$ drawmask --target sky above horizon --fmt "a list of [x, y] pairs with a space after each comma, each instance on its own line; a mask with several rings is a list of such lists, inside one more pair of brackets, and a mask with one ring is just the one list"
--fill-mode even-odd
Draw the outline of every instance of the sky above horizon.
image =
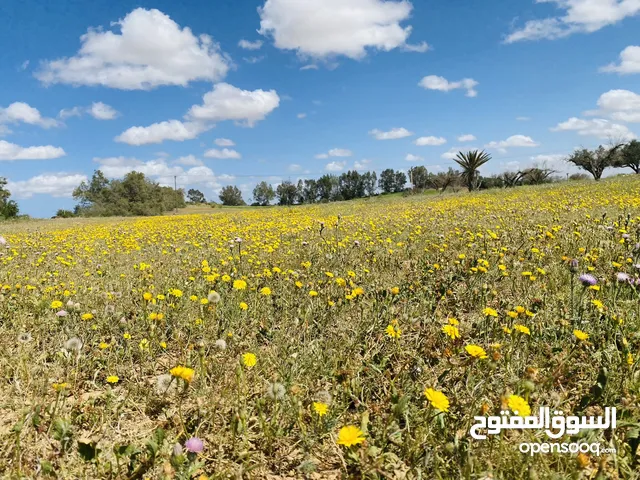
[[72, 190], [99, 168], [111, 179], [139, 170], [162, 184], [198, 189], [214, 201], [222, 185], [237, 184], [248, 202], [254, 185], [264, 179], [273, 184], [351, 170], [407, 169], [419, 164], [436, 173], [455, 165], [453, 158], [458, 150], [486, 149], [493, 157], [481, 172], [485, 175], [542, 164], [563, 174], [571, 171], [561, 159], [576, 148], [633, 139], [640, 130], [640, 0], [491, 0], [479, 6], [460, 0], [391, 1], [387, 0], [193, 0], [189, 2], [141, 1], [20, 0], [0, 2], [0, 46], [4, 47], [0, 71], [0, 173], [23, 213], [41, 217], [52, 216], [58, 208], [73, 208]]

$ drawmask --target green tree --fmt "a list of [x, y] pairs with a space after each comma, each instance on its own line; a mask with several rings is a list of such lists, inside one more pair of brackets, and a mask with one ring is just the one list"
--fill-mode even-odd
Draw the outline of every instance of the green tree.
[[468, 153], [459, 152], [454, 160], [462, 168], [461, 179], [469, 191], [479, 188], [480, 184], [478, 176], [478, 169], [492, 159], [491, 156], [483, 150], [483, 151], [476, 150], [467, 152]]
[[364, 184], [362, 180], [362, 176], [355, 170], [341, 174], [338, 181], [338, 189], [343, 200], [349, 200], [363, 197], [365, 193]]
[[219, 197], [223, 205], [228, 206], [241, 206], [246, 205], [245, 201], [243, 200], [241, 191], [235, 186], [224, 186], [221, 190]]
[[276, 194], [280, 205], [292, 205], [295, 203], [297, 195], [297, 190], [296, 185], [289, 181], [284, 181], [276, 188]]
[[379, 187], [383, 193], [390, 193], [395, 191], [396, 180], [395, 173], [393, 169], [386, 169], [381, 172], [379, 180]]
[[631, 168], [636, 174], [640, 174], [640, 142], [636, 140], [632, 140], [621, 149], [619, 154], [616, 158], [614, 166], [620, 168]]
[[335, 175], [325, 174], [318, 179], [316, 185], [319, 199], [323, 202], [327, 202], [332, 200], [336, 197], [338, 185], [338, 179]]
[[275, 198], [276, 194], [272, 186], [265, 181], [262, 181], [254, 188], [253, 193], [253, 198], [254, 202], [262, 206], [269, 205], [274, 198]]
[[592, 151], [587, 149], [579, 149], [573, 152], [566, 160], [566, 161], [591, 174], [596, 181], [600, 180], [606, 168], [612, 167], [619, 162], [619, 152], [623, 145], [618, 144], [606, 149], [601, 144], [597, 149]]
[[17, 216], [19, 212], [19, 208], [16, 202], [10, 199], [11, 194], [7, 188], [6, 189], [7, 182], [6, 178], [0, 176], [0, 218], [13, 218]]
[[400, 171], [396, 171], [394, 175], [393, 190], [395, 192], [400, 192], [404, 191], [406, 183], [407, 183], [407, 177], [405, 173]]
[[362, 181], [364, 190], [367, 196], [372, 196], [375, 194], [377, 186], [377, 175], [375, 171], [371, 172], [372, 171], [368, 171], [362, 175]]
[[429, 174], [425, 166], [414, 166], [409, 169], [409, 177], [414, 189], [419, 190], [423, 190], [429, 187]]
[[187, 193], [187, 197], [191, 203], [199, 204], [200, 203], [206, 203], [206, 199], [204, 194], [199, 190], [195, 189], [189, 189]]

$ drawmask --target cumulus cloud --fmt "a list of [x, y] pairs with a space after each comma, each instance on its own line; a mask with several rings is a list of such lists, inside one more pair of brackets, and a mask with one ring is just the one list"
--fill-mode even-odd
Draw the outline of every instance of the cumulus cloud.
[[178, 175], [185, 172], [182, 168], [177, 166], [169, 166], [165, 160], [159, 160], [144, 161], [134, 158], [121, 156], [119, 157], [111, 157], [103, 158], [97, 157], [92, 160], [99, 165], [99, 169], [109, 178], [120, 178], [129, 173], [134, 171], [139, 172], [151, 177]]
[[423, 157], [411, 154], [407, 154], [405, 158], [406, 161], [413, 162], [417, 162], [425, 160], [423, 158]]
[[250, 41], [243, 39], [242, 39], [238, 42], [238, 46], [244, 49], [249, 50], [259, 50], [262, 46], [264, 41], [260, 40]]
[[430, 48], [430, 47], [425, 41], [422, 42], [418, 44], [406, 44], [403, 46], [403, 50], [409, 52], [413, 52], [422, 53], [427, 52]]
[[617, 89], [619, 90], [611, 90], [601, 95], [597, 102], [598, 109], [593, 111], [586, 112], [587, 115], [597, 115], [606, 116], [615, 121], [633, 123], [640, 122], [640, 95], [630, 91]]
[[229, 139], [225, 138], [216, 138], [214, 142], [217, 146], [226, 147], [228, 147], [235, 146], [235, 142]]
[[37, 146], [25, 147], [2, 140], [0, 140], [0, 161], [34, 160], [42, 160], [59, 158], [66, 155], [65, 151], [62, 148], [49, 145], [45, 146]]
[[335, 148], [330, 150], [328, 151], [330, 152], [321, 154], [315, 156], [315, 158], [320, 159], [325, 159], [331, 157], [349, 157], [353, 155], [353, 153], [349, 150], [347, 149]]
[[317, 70], [319, 69], [318, 65], [313, 64], [309, 64], [301, 67], [300, 68], [301, 71], [310, 70]]
[[267, 0], [259, 10], [261, 20], [259, 33], [273, 38], [276, 48], [296, 51], [300, 56], [321, 59], [341, 55], [353, 59], [360, 59], [366, 56], [368, 49], [388, 51], [401, 47], [422, 51], [428, 48], [425, 43], [411, 46], [406, 43], [411, 31], [411, 26], [404, 27], [399, 24], [408, 19], [412, 10], [412, 4], [407, 1], [363, 0], [351, 0], [347, 2], [340, 0], [308, 0], [302, 1], [280, 0]]
[[114, 108], [102, 102], [93, 102], [91, 106], [85, 107], [77, 106], [67, 109], [63, 109], [59, 112], [58, 117], [63, 120], [73, 117], [81, 117], [86, 113], [98, 120], [114, 120], [119, 114]]
[[378, 140], [389, 140], [405, 138], [413, 135], [413, 133], [408, 130], [404, 128], [393, 128], [389, 131], [382, 131], [378, 129], [370, 130], [369, 134]]
[[325, 170], [331, 172], [338, 172], [343, 171], [346, 165], [346, 161], [336, 161], [328, 163], [325, 167]]
[[354, 164], [354, 169], [359, 171], [362, 170], [368, 169], [371, 163], [371, 160], [367, 159], [361, 159], [363, 160], [355, 161]]
[[219, 83], [209, 92], [204, 95], [202, 105], [195, 105], [191, 107], [186, 116], [190, 120], [204, 122], [216, 122], [228, 120], [233, 120], [242, 125], [252, 127], [259, 121], [263, 120], [270, 113], [279, 106], [280, 99], [275, 90], [266, 91], [259, 89], [251, 91], [243, 90], [226, 83]]
[[557, 132], [566, 131], [574, 131], [583, 136], [592, 136], [601, 139], [617, 139], [628, 140], [635, 139], [636, 135], [632, 132], [624, 125], [613, 123], [609, 120], [596, 118], [588, 120], [573, 117], [559, 124], [550, 130]]
[[13, 196], [19, 199], [31, 198], [36, 194], [47, 194], [56, 197], [71, 197], [73, 190], [77, 187], [84, 181], [88, 181], [86, 175], [80, 174], [60, 173], [41, 174], [24, 181], [8, 181], [7, 188]]
[[445, 78], [440, 76], [430, 75], [431, 76], [426, 76], [417, 84], [424, 89], [447, 92], [458, 89], [466, 89], [466, 97], [477, 97], [477, 91], [475, 88], [479, 83], [473, 79], [469, 78], [466, 78], [459, 81], [450, 82]]
[[32, 107], [28, 104], [23, 102], [15, 102], [4, 108], [0, 107], [0, 126], [4, 123], [22, 123], [39, 126], [46, 129], [61, 125], [58, 121], [52, 118], [46, 118], [42, 116], [38, 109]]
[[307, 117], [307, 114], [305, 113], [300, 113], [296, 115], [298, 119], [303, 119]]
[[531, 137], [523, 135], [513, 135], [505, 140], [499, 141], [493, 141], [485, 145], [485, 148], [496, 149], [503, 152], [510, 148], [519, 148], [526, 147], [530, 148], [539, 146], [539, 143], [535, 142]]
[[445, 138], [441, 137], [429, 136], [420, 137], [414, 141], [414, 144], [418, 146], [439, 146], [444, 144], [447, 142]]
[[150, 125], [146, 127], [139, 126], [131, 127], [115, 138], [115, 142], [125, 143], [136, 146], [161, 143], [166, 140], [179, 141], [191, 140], [212, 127], [196, 122], [184, 122], [177, 120], [168, 120]]
[[449, 160], [452, 160], [456, 158], [458, 153], [461, 151], [461, 147], [453, 147], [446, 152], [444, 152], [441, 156], [441, 158]]
[[529, 21], [521, 28], [514, 31], [506, 37], [505, 43], [512, 43], [525, 40], [556, 39], [565, 37], [577, 32], [591, 33], [618, 22], [625, 18], [637, 15], [640, 11], [640, 3], [636, 0], [536, 0], [536, 3], [550, 3], [564, 11], [564, 15]]
[[112, 25], [121, 31], [92, 28], [80, 37], [81, 47], [75, 56], [44, 62], [35, 75], [44, 85], [57, 84], [100, 86], [126, 90], [147, 90], [166, 85], [186, 86], [193, 81], [218, 81], [224, 78], [230, 67], [231, 63], [210, 36], [203, 34], [196, 37], [188, 27], [182, 28], [167, 15], [156, 9], [137, 8]]
[[298, 164], [291, 164], [288, 166], [288, 170], [291, 172], [298, 172], [302, 170], [302, 166]]
[[89, 109], [88, 112], [91, 116], [99, 120], [110, 120], [114, 119], [118, 116], [118, 112], [110, 106], [101, 102], [94, 102]]
[[640, 46], [627, 46], [620, 54], [620, 60], [619, 64], [613, 63], [610, 64], [601, 68], [599, 71], [611, 73], [618, 73], [622, 75], [640, 73]]
[[470, 134], [465, 134], [458, 137], [458, 141], [463, 142], [475, 141], [476, 139], [476, 137], [474, 135]]
[[223, 159], [241, 159], [241, 154], [236, 151], [231, 149], [223, 148], [222, 150], [216, 149], [212, 149], [208, 150], [204, 153], [204, 157], [208, 158]]

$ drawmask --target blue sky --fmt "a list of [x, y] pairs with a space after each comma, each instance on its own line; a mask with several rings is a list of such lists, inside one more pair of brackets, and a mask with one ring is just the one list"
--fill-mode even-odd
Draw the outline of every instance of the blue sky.
[[640, 132], [640, 0], [496, 0], [479, 3], [456, 0], [387, 1], [379, 0], [193, 0], [189, 2], [26, 0], [0, 3], [0, 45], [4, 46], [0, 72], [0, 170], [24, 213], [44, 217], [74, 205], [70, 192], [97, 168], [114, 178], [133, 170], [143, 171], [161, 183], [172, 184], [176, 174], [179, 187], [198, 188], [214, 201], [222, 185], [240, 185], [247, 201], [254, 184], [265, 179], [271, 183], [350, 170], [406, 169], [421, 164], [434, 172], [454, 165], [450, 153], [460, 149], [485, 148], [494, 156], [483, 172], [487, 174], [544, 163], [562, 172], [568, 171], [560, 158], [578, 146], [593, 147], [613, 139], [632, 139]]

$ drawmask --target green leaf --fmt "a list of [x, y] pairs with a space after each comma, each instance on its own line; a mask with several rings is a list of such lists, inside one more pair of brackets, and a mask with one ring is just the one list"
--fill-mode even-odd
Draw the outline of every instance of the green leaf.
[[94, 442], [87, 443], [87, 442], [78, 441], [78, 452], [85, 462], [89, 462], [95, 459], [99, 451], [96, 447], [96, 443]]

